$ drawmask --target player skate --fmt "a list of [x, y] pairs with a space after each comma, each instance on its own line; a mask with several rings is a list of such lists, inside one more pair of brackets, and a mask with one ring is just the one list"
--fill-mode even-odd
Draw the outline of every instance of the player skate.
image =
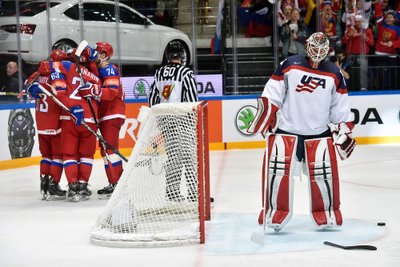
[[109, 199], [114, 191], [114, 190], [117, 185], [117, 183], [110, 183], [110, 184], [102, 189], [101, 189], [97, 191], [98, 197], [100, 199]]
[[88, 183], [86, 182], [79, 182], [79, 189], [78, 194], [81, 195], [81, 199], [84, 200], [88, 200], [90, 197], [92, 193], [92, 191], [88, 189]]
[[76, 183], [69, 183], [68, 186], [69, 187], [67, 195], [68, 200], [72, 202], [79, 202], [81, 200], [82, 196], [79, 192], [80, 187], [79, 183], [75, 182]]
[[41, 176], [40, 174], [40, 191], [43, 196], [43, 199], [45, 199], [45, 195], [46, 195], [48, 191], [49, 181], [49, 176], [47, 175], [42, 174]]
[[53, 200], [61, 200], [66, 199], [66, 191], [61, 189], [59, 185], [60, 184], [55, 183], [54, 179], [51, 177], [50, 176], [49, 180], [47, 193], [44, 194], [44, 200], [48, 200], [46, 201]]

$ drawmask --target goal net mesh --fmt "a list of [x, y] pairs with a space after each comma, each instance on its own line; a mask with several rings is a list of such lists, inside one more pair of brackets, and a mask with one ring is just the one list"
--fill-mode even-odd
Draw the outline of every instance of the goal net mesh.
[[120, 180], [113, 194], [102, 213], [97, 220], [90, 234], [92, 243], [108, 246], [127, 247], [166, 246], [181, 245], [201, 242], [201, 235], [204, 235], [204, 215], [205, 199], [204, 195], [206, 182], [203, 176], [204, 164], [199, 164], [199, 160], [204, 162], [204, 152], [200, 148], [205, 146], [202, 135], [204, 135], [202, 107], [199, 103], [176, 103], [174, 104], [160, 104], [151, 108], [147, 120], [141, 123], [140, 134]]

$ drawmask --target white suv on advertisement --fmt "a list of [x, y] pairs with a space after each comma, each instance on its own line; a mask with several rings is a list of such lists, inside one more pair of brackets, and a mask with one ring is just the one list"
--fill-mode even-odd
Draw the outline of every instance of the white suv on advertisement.
[[[50, 27], [52, 48], [65, 50], [77, 46], [81, 41], [81, 23], [83, 27], [83, 38], [93, 45], [97, 42], [109, 42], [114, 47], [114, 60], [120, 54], [121, 63], [138, 65], [147, 64], [161, 64], [165, 59], [165, 50], [168, 43], [174, 40], [181, 42], [185, 50], [184, 64], [189, 65], [192, 60], [192, 42], [186, 34], [176, 29], [155, 24], [150, 20], [135, 10], [121, 3], [118, 5], [120, 23], [116, 24], [115, 7], [114, 1], [100, 0], [83, 0], [83, 21], [79, 21], [79, 5], [78, 0], [58, 1], [51, 0], [50, 5]], [[32, 64], [48, 58], [48, 28], [46, 10], [46, 1], [33, 1], [20, 5], [20, 23], [21, 49], [22, 59]], [[17, 34], [15, 10], [3, 10], [0, 14], [0, 54], [17, 54]], [[120, 41], [120, 47], [117, 46], [117, 37]]]

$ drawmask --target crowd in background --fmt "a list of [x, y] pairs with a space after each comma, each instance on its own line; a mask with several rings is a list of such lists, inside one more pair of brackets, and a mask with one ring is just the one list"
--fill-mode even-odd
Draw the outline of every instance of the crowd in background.
[[[244, 35], [248, 37], [264, 37], [273, 36], [273, 27], [275, 18], [279, 28], [278, 36], [281, 58], [296, 54], [304, 54], [304, 44], [307, 38], [315, 31], [322, 31], [328, 36], [332, 47], [331, 58], [355, 80], [354, 75], [373, 77], [377, 78], [368, 80], [368, 84], [357, 84], [349, 87], [353, 90], [365, 88], [372, 89], [393, 89], [400, 85], [400, 79], [397, 71], [393, 66], [400, 66], [400, 0], [278, 0], [275, 7], [273, 0], [238, 0], [238, 15], [237, 20], [240, 28], [245, 28]], [[146, 0], [138, 1], [120, 1], [134, 8], [150, 18], [156, 23], [174, 27], [178, 16], [178, 7], [179, 0]], [[207, 19], [211, 9], [208, 0], [196, 0], [198, 11], [196, 15], [198, 25], [213, 23]], [[6, 74], [6, 66], [10, 61], [5, 59], [1, 61], [0, 88], [2, 92], [10, 92], [16, 89], [7, 89], [9, 81], [16, 78]], [[364, 65], [376, 68], [374, 71], [357, 69], [352, 76], [352, 66], [359, 67]], [[12, 8], [14, 2], [0, 2], [0, 6]], [[24, 66], [24, 72], [30, 74]], [[273, 13], [277, 10], [277, 16]]]
[[[394, 66], [399, 66], [400, 38], [400, 0], [278, 0], [277, 5], [277, 19], [279, 30], [279, 47], [282, 58], [297, 54], [304, 55], [304, 44], [308, 37], [315, 31], [320, 31], [326, 34], [330, 39], [332, 60], [349, 71], [352, 65], [357, 67], [364, 66], [371, 66], [376, 69], [372, 71], [365, 68], [359, 68], [356, 78], [376, 76], [364, 84], [358, 82], [352, 86], [353, 90], [381, 88], [386, 89], [391, 88], [398, 79]], [[250, 18], [247, 26], [246, 37], [265, 37], [272, 34], [273, 24], [271, 15], [274, 11], [273, 5], [267, 0], [242, 0], [238, 11], [240, 23], [243, 10], [247, 8], [260, 10], [264, 9], [263, 19]], [[344, 58], [337, 57], [344, 54]], [[259, 11], [256, 16], [260, 17]], [[261, 24], [256, 26], [253, 24]]]

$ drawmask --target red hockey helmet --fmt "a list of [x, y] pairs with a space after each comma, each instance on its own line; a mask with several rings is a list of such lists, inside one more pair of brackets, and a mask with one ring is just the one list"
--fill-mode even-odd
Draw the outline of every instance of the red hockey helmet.
[[72, 49], [68, 49], [66, 53], [67, 53], [67, 57], [69, 61], [74, 62], [74, 57], [76, 50], [76, 48], [70, 48]]
[[113, 48], [110, 43], [104, 42], [97, 42], [96, 45], [96, 50], [100, 53], [98, 54], [105, 53], [108, 58], [111, 58], [113, 54]]
[[60, 61], [67, 60], [68, 58], [67, 53], [65, 51], [61, 50], [60, 50], [56, 49], [58, 50], [53, 50], [50, 55], [50, 60], [53, 61]]

